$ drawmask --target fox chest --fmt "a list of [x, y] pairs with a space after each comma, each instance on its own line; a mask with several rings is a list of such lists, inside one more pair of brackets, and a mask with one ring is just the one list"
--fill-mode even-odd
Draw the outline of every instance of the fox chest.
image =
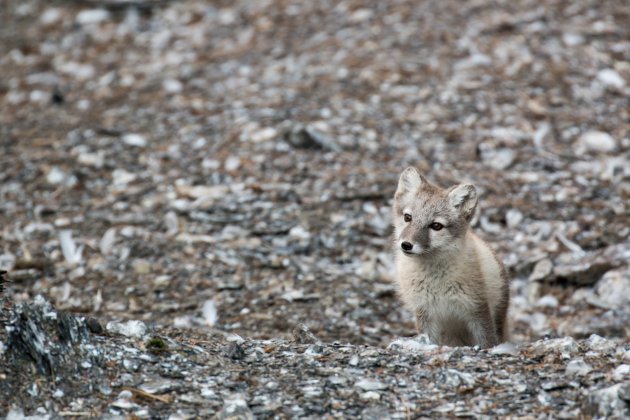
[[398, 273], [398, 279], [401, 295], [407, 307], [413, 310], [421, 309], [434, 315], [449, 314], [456, 312], [467, 312], [474, 309], [474, 300], [472, 292], [462, 277], [453, 272], [446, 269], [423, 269], [407, 270], [403, 266]]

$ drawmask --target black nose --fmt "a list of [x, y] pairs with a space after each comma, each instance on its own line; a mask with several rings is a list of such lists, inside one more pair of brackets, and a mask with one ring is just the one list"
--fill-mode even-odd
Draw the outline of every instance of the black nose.
[[401, 245], [402, 250], [407, 251], [411, 251], [413, 247], [413, 244], [405, 241], [406, 242], [402, 242]]

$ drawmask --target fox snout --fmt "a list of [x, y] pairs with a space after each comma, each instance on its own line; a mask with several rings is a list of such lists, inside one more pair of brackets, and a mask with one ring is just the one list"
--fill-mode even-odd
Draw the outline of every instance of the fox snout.
[[416, 242], [412, 242], [404, 240], [399, 242], [400, 248], [404, 254], [409, 256], [414, 255], [420, 255], [427, 249], [424, 247], [420, 244]]

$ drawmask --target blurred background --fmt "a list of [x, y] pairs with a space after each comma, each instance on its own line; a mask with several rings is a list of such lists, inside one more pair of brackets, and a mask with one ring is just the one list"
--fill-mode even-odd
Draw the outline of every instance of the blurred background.
[[464, 181], [476, 183], [481, 199], [474, 229], [496, 249], [513, 278], [510, 318], [516, 342], [554, 335], [630, 337], [630, 9], [624, 0], [542, 1], [297, 1], [3, 0], [0, 6], [0, 269], [10, 270], [7, 294], [14, 302], [30, 301], [40, 293], [60, 309], [105, 319], [140, 319], [157, 326], [228, 331], [250, 338], [288, 337], [295, 323], [304, 322], [321, 340], [380, 345], [415, 333], [411, 315], [401, 308], [392, 279], [390, 205], [400, 171], [412, 164], [443, 187]]

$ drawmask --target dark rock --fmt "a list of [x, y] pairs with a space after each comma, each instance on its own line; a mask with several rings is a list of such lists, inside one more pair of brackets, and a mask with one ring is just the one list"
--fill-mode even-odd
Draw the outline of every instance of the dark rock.
[[56, 311], [49, 302], [41, 300], [34, 304], [17, 304], [12, 315], [5, 327], [8, 331], [7, 348], [8, 359], [17, 365], [33, 363], [39, 373], [53, 377], [63, 371], [69, 371], [80, 370], [74, 349], [77, 344], [89, 341], [88, 329], [82, 318], [78, 318], [66, 313]]
[[240, 360], [244, 358], [245, 357], [245, 353], [243, 348], [239, 343], [233, 342], [226, 347], [225, 352], [226, 356], [231, 359], [234, 360]]
[[0, 270], [0, 292], [1, 294], [4, 290], [6, 280], [5, 276], [7, 273], [6, 271], [2, 270]]
[[300, 149], [309, 149], [324, 150], [338, 152], [342, 149], [330, 136], [319, 130], [311, 126], [305, 126], [298, 124], [286, 133], [286, 141], [293, 146]]
[[99, 321], [95, 318], [91, 317], [87, 317], [85, 321], [87, 326], [90, 331], [94, 334], [100, 335], [104, 333], [104, 331], [103, 327]]

